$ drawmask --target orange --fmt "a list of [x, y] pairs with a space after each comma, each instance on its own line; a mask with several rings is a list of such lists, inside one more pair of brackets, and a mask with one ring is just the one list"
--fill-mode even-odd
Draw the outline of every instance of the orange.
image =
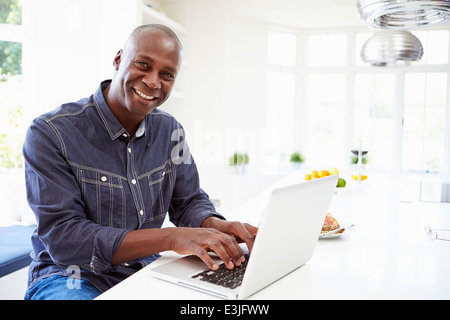
[[326, 170], [321, 170], [318, 175], [320, 176], [318, 177], [325, 177], [330, 175], [328, 171]]
[[312, 179], [316, 179], [319, 178], [319, 172], [316, 170], [312, 170], [311, 175]]

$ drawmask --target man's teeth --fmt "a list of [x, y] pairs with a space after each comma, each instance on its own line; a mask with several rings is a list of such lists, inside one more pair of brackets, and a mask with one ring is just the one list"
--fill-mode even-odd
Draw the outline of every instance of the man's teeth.
[[136, 89], [135, 88], [135, 92], [141, 97], [147, 100], [151, 100], [155, 98], [156, 97], [146, 95], [142, 92]]

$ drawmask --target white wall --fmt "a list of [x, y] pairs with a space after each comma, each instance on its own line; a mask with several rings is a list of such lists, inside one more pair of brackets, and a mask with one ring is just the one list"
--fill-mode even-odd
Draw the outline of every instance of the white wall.
[[[266, 124], [266, 54], [267, 28], [266, 23], [245, 18], [235, 14], [224, 1], [192, 0], [190, 43], [191, 48], [190, 55], [191, 85], [189, 110], [190, 116], [190, 121], [186, 129], [191, 131], [191, 146], [197, 162], [204, 164], [224, 164], [234, 151], [245, 151], [256, 154], [257, 150], [248, 150], [251, 148], [255, 149], [254, 139], [258, 139]], [[238, 140], [241, 134], [247, 137], [243, 142]], [[256, 155], [250, 159], [256, 160]]]
[[27, 7], [29, 20], [27, 20], [29, 36], [27, 47], [29, 70], [29, 76], [26, 85], [30, 98], [27, 116], [31, 119], [42, 113], [53, 109], [66, 102], [74, 101], [90, 95], [95, 91], [102, 80], [112, 77], [113, 71], [112, 63], [116, 52], [121, 48], [123, 43], [136, 24], [136, 1], [107, 0], [95, 1], [85, 0], [30, 0]]

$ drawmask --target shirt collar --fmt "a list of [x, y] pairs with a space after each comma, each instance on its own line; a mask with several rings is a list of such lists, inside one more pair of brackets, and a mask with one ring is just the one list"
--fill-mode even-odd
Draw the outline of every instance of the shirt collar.
[[[94, 102], [97, 109], [104, 125], [110, 136], [112, 140], [114, 140], [125, 133], [127, 133], [125, 129], [120, 123], [112, 112], [105, 100], [103, 92], [111, 82], [111, 80], [104, 80], [100, 85], [96, 92], [94, 94]], [[139, 137], [146, 134], [146, 122], [147, 116], [141, 122], [138, 127], [134, 136]]]

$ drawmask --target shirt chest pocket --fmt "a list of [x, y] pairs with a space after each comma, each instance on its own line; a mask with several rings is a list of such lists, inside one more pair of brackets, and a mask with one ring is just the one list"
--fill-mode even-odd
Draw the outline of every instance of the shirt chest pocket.
[[83, 170], [78, 171], [79, 181], [85, 206], [85, 212], [88, 219], [100, 225], [121, 228], [126, 228], [127, 224], [126, 208], [127, 204], [127, 199], [124, 184], [125, 182], [123, 178], [109, 174], [92, 170]]
[[165, 164], [145, 174], [145, 186], [144, 197], [148, 197], [149, 203], [149, 214], [145, 221], [146, 223], [150, 223], [153, 227], [158, 227], [163, 222], [169, 207], [176, 178], [174, 162], [168, 160]]

